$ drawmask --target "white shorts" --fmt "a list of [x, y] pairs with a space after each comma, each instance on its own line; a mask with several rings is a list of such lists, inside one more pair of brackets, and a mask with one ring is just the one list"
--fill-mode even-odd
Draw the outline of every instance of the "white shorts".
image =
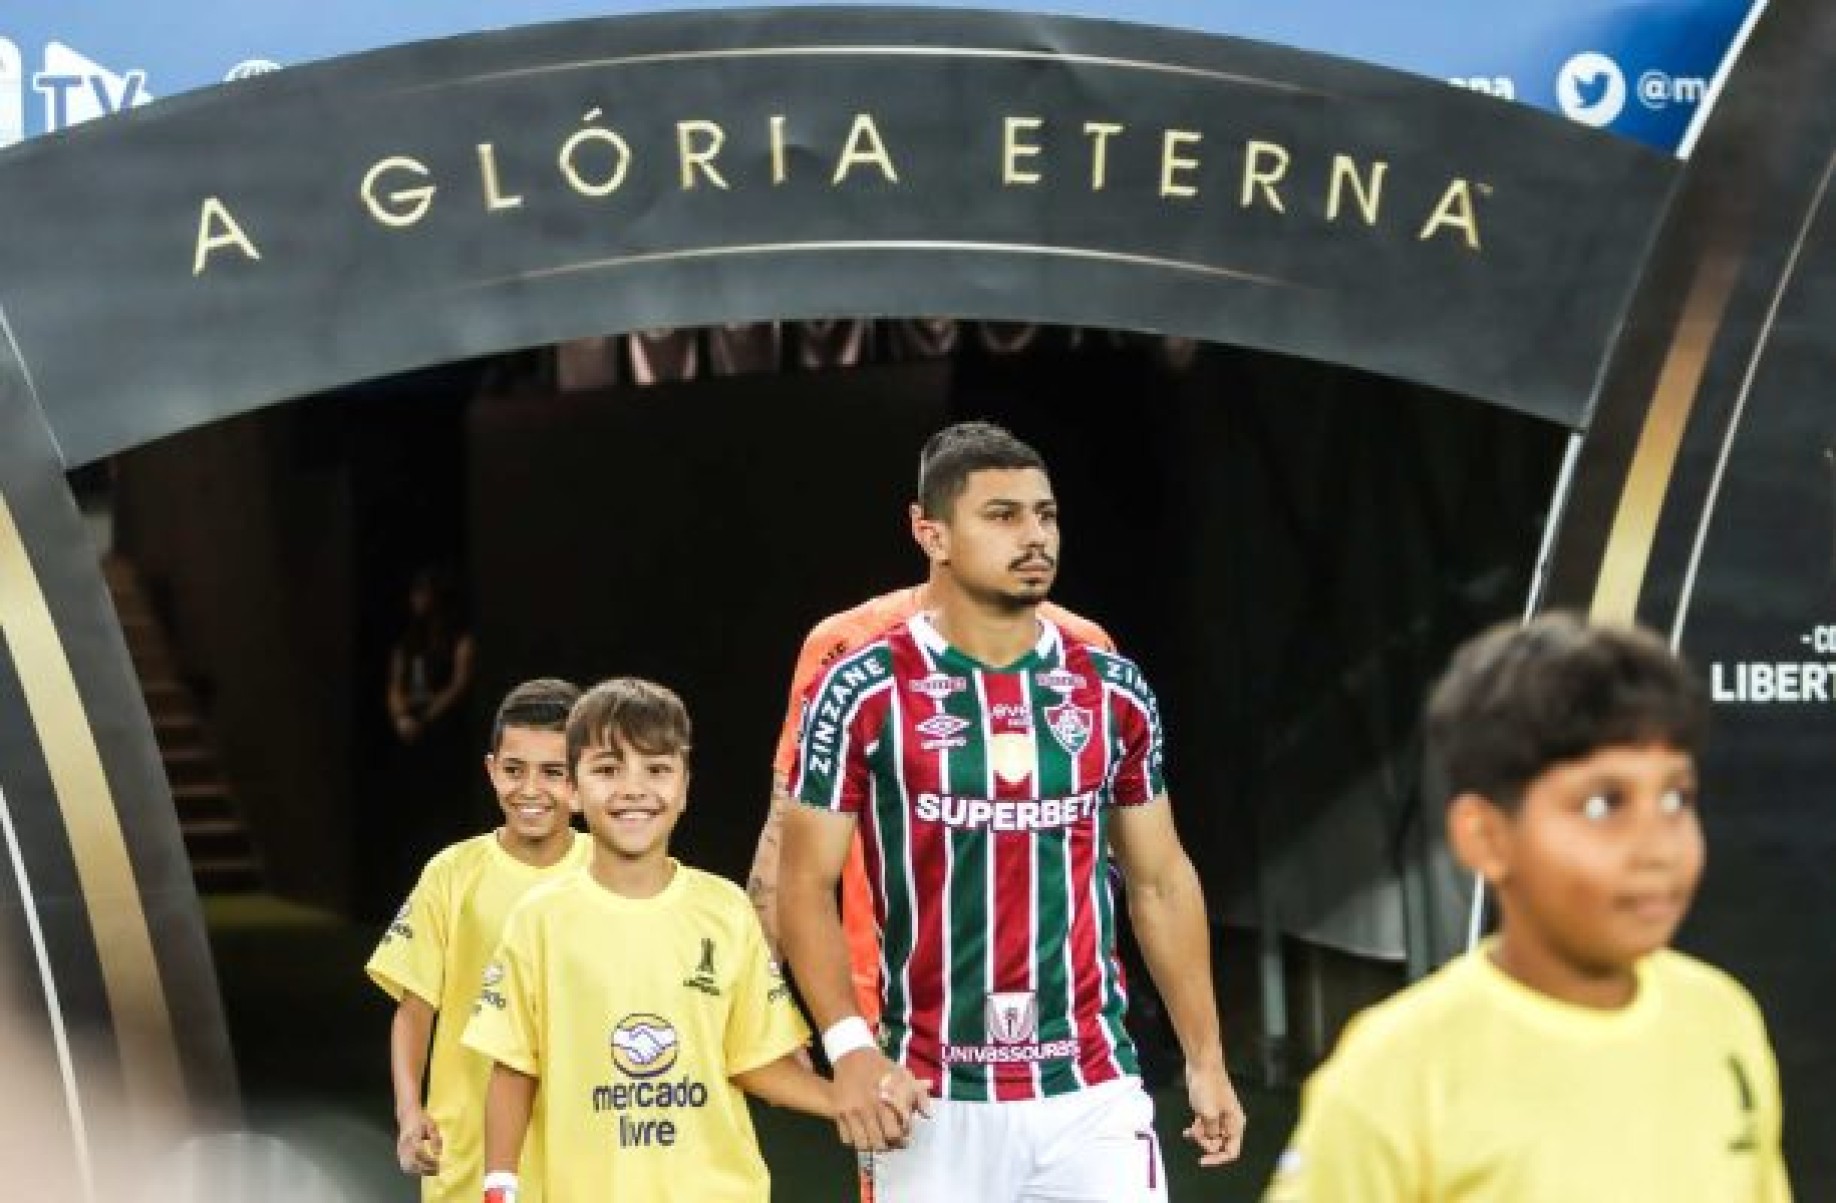
[[874, 1203], [1164, 1203], [1168, 1198], [1163, 1165], [1153, 1125], [1153, 1105], [1137, 1078], [1122, 1078], [1071, 1094], [1018, 1102], [973, 1102], [934, 1100], [932, 1117], [917, 1119], [909, 1147], [872, 1157]]

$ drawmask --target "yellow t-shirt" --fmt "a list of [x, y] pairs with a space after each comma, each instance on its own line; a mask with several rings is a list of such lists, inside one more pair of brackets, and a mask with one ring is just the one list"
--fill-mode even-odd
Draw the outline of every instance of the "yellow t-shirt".
[[546, 1203], [769, 1203], [769, 1181], [743, 1094], [728, 1079], [776, 1060], [803, 1045], [809, 1034], [767, 949], [755, 913], [738, 886], [679, 864], [667, 886], [653, 898], [633, 899], [611, 892], [585, 872], [530, 893], [510, 917], [463, 1040], [469, 1048], [537, 1079], [546, 1117], [529, 1132], [545, 1144]]
[[1782, 1203], [1790, 1199], [1780, 1148], [1781, 1109], [1776, 1066], [1759, 1011], [1747, 992], [1729, 976], [1687, 956], [1663, 950], [1639, 963], [1635, 1001], [1617, 1012], [1590, 1010], [1550, 999], [1509, 978], [1481, 948], [1357, 1018], [1304, 1092], [1301, 1118], [1264, 1199], [1266, 1203]]
[[[440, 1129], [443, 1145], [440, 1173], [422, 1180], [423, 1203], [476, 1203], [482, 1191], [484, 1090], [491, 1063], [461, 1046], [460, 1038], [477, 996], [482, 974], [512, 908], [531, 887], [585, 867], [591, 850], [591, 839], [577, 832], [566, 856], [554, 866], [539, 869], [515, 859], [491, 832], [447, 847], [429, 861], [409, 898], [383, 936], [365, 970], [397, 1002], [407, 991], [430, 1003], [438, 1011], [430, 1058], [426, 1109]], [[539, 1163], [525, 1156], [523, 1167], [533, 1180], [539, 1176]], [[524, 1193], [525, 1203], [540, 1203], [539, 1193]]]

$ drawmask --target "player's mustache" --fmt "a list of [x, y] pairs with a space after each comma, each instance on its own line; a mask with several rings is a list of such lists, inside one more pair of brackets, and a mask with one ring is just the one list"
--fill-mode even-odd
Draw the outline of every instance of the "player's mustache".
[[1056, 568], [1056, 558], [1042, 552], [1024, 555], [1010, 563], [1010, 569], [1015, 570], [1032, 567]]

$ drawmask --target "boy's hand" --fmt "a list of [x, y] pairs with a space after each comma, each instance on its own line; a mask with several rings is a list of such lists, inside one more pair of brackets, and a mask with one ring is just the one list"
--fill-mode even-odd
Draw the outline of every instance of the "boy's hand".
[[415, 1176], [430, 1176], [438, 1172], [443, 1143], [438, 1127], [426, 1111], [418, 1109], [403, 1117], [399, 1129], [397, 1145], [398, 1162], [403, 1172]]
[[1201, 1167], [1213, 1167], [1235, 1161], [1239, 1155], [1246, 1123], [1246, 1117], [1224, 1065], [1187, 1065], [1186, 1076], [1189, 1100], [1194, 1113], [1194, 1121], [1182, 1134], [1199, 1147]]
[[860, 1152], [881, 1152], [905, 1146], [909, 1137], [909, 1119], [914, 1106], [928, 1115], [928, 1102], [919, 1102], [913, 1094], [928, 1097], [908, 1071], [892, 1062], [876, 1049], [868, 1047], [849, 1052], [834, 1065], [834, 1091], [837, 1127], [842, 1143]]

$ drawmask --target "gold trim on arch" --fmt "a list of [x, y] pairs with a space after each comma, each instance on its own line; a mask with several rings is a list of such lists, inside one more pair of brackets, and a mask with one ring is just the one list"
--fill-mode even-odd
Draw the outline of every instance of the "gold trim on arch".
[[410, 93], [494, 83], [521, 77], [567, 73], [586, 70], [694, 62], [786, 58], [930, 58], [1061, 63], [1165, 75], [1301, 95], [1320, 96], [1329, 95], [1320, 89], [1281, 80], [1184, 64], [1065, 51], [993, 46], [851, 44], [812, 44], [804, 45], [732, 47], [597, 57], [494, 71], [458, 79], [403, 89]]
[[1317, 287], [1241, 269], [1189, 260], [1074, 246], [964, 240], [856, 239], [725, 245], [637, 253], [524, 271], [435, 290], [437, 294], [463, 293], [577, 274], [674, 263], [735, 258], [843, 252], [903, 252], [996, 254], [1050, 258], [1176, 271], [1306, 292], [1320, 292]]
[[1699, 266], [1657, 381], [1612, 524], [1590, 610], [1593, 618], [1625, 622], [1634, 621], [1658, 525], [1690, 415], [1696, 402], [1708, 357], [1738, 275], [1739, 257], [1727, 252], [1711, 252]]
[[144, 905], [113, 796], [67, 654], [10, 506], [0, 495], [0, 635], [14, 660], [68, 838], [110, 1009], [128, 1103], [137, 1116], [168, 1115], [185, 1104], [184, 1083], [175, 1035]]

